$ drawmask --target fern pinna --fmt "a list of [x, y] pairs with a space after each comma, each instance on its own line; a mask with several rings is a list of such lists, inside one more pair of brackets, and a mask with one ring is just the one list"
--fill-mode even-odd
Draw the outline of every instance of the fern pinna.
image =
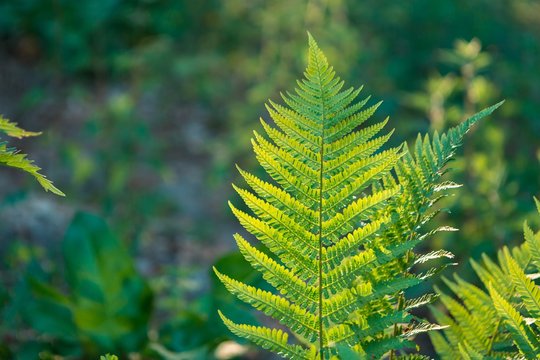
[[[416, 264], [451, 255], [443, 250], [419, 256], [411, 250], [433, 232], [423, 232], [423, 227], [435, 213], [428, 210], [438, 198], [435, 193], [455, 186], [450, 183], [439, 183], [443, 168], [466, 132], [478, 119], [494, 110], [495, 106], [485, 110], [444, 135], [418, 139], [413, 153], [405, 145], [381, 150], [392, 133], [380, 134], [387, 121], [361, 127], [375, 112], [380, 103], [366, 107], [370, 97], [357, 101], [361, 89], [343, 89], [344, 82], [337, 76], [313, 38], [309, 36], [308, 66], [294, 93], [283, 95], [284, 105], [270, 101], [267, 109], [277, 128], [261, 119], [266, 136], [254, 133], [253, 145], [258, 161], [275, 182], [264, 181], [244, 170], [238, 169], [252, 191], [234, 187], [253, 214], [249, 214], [231, 205], [232, 211], [246, 230], [257, 238], [266, 249], [256, 248], [238, 234], [234, 236], [242, 254], [279, 293], [272, 293], [239, 282], [215, 270], [216, 274], [230, 292], [281, 323], [288, 331], [235, 323], [220, 312], [222, 319], [232, 332], [286, 358], [307, 359], [351, 358], [352, 354], [359, 358], [397, 357], [399, 350], [413, 345], [410, 340], [415, 334], [435, 327], [414, 317], [409, 311], [432, 301], [432, 295], [406, 300], [402, 292], [437, 272], [435, 268], [423, 274], [414, 274], [411, 269]], [[295, 339], [292, 343], [288, 339], [291, 333]]]
[[[484, 254], [482, 263], [472, 261], [473, 268], [483, 284], [485, 290], [467, 282], [455, 274], [454, 281], [445, 279], [446, 285], [455, 293], [459, 300], [441, 292], [441, 301], [449, 312], [449, 316], [438, 310], [433, 308], [435, 317], [439, 323], [450, 326], [442, 334], [434, 332], [430, 335], [435, 348], [443, 360], [460, 358], [467, 359], [538, 359], [540, 355], [540, 289], [538, 285], [540, 270], [540, 231], [535, 233], [525, 222], [524, 227], [525, 243], [510, 250], [506, 247], [499, 251], [497, 264]], [[536, 201], [537, 208], [540, 216], [540, 202]]]

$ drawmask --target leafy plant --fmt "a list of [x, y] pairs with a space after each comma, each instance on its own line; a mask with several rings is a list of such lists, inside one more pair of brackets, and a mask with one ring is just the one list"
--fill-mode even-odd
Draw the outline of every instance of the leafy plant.
[[[471, 260], [473, 268], [483, 284], [482, 289], [454, 274], [454, 281], [445, 278], [445, 282], [458, 299], [452, 297], [439, 290], [441, 300], [449, 312], [450, 317], [438, 310], [433, 308], [435, 317], [440, 324], [450, 326], [444, 331], [444, 335], [434, 332], [430, 334], [433, 344], [442, 359], [481, 359], [485, 358], [498, 359], [521, 358], [536, 359], [540, 353], [540, 291], [538, 284], [540, 269], [540, 232], [535, 233], [525, 222], [524, 227], [525, 243], [511, 249], [504, 247], [498, 254], [497, 264], [484, 254], [481, 264]], [[540, 202], [536, 201], [537, 208], [540, 215]]]
[[[254, 193], [234, 186], [254, 216], [231, 205], [232, 210], [243, 226], [266, 247], [261, 249], [252, 245], [239, 234], [234, 234], [239, 248], [247, 260], [280, 295], [254, 287], [235, 280], [215, 269], [217, 275], [229, 291], [280, 323], [289, 330], [235, 323], [220, 312], [222, 319], [232, 332], [286, 358], [311, 359], [350, 358], [352, 353], [360, 358], [389, 356], [393, 358], [404, 348], [414, 346], [411, 340], [417, 334], [438, 327], [414, 316], [410, 311], [433, 301], [433, 293], [407, 300], [404, 291], [426, 280], [445, 266], [432, 265], [427, 272], [416, 274], [413, 267], [441, 258], [452, 258], [452, 253], [440, 250], [421, 255], [413, 251], [418, 244], [437, 231], [453, 230], [446, 227], [430, 231], [426, 226], [438, 211], [433, 205], [444, 196], [445, 190], [457, 187], [453, 182], [440, 182], [444, 167], [471, 126], [484, 116], [490, 114], [500, 103], [482, 111], [442, 135], [419, 137], [411, 151], [406, 144], [380, 151], [392, 132], [376, 137], [388, 120], [356, 130], [373, 115], [380, 103], [365, 108], [369, 97], [355, 103], [361, 89], [342, 90], [344, 83], [337, 76], [313, 38], [309, 36], [308, 67], [294, 94], [281, 95], [288, 108], [271, 101], [267, 108], [278, 129], [261, 120], [264, 129], [271, 141], [256, 132], [253, 144], [258, 161], [276, 183], [270, 183], [240, 169], [242, 175]], [[295, 337], [297, 344], [289, 343], [289, 333]]]
[[115, 355], [105, 354], [107, 355], [101, 356], [100, 355], [100, 360], [118, 360], [118, 357]]
[[145, 280], [136, 272], [132, 257], [114, 235], [101, 218], [87, 213], [78, 213], [71, 224], [62, 243], [62, 250], [65, 267], [65, 277], [70, 290], [67, 294], [51, 285], [44, 273], [41, 277], [36, 269], [27, 274], [26, 281], [28, 292], [19, 297], [20, 313], [35, 331], [51, 339], [52, 351], [58, 351], [53, 344], [63, 344], [59, 351], [69, 351], [73, 355], [97, 356], [104, 351], [114, 351], [118, 353], [126, 353], [142, 349], [147, 341], [147, 333], [152, 301], [152, 294]]
[[[46, 191], [50, 191], [57, 195], [64, 196], [64, 193], [54, 186], [52, 182], [39, 172], [41, 170], [32, 160], [28, 159], [26, 154], [22, 154], [16, 149], [7, 147], [7, 142], [0, 142], [0, 163], [5, 165], [23, 170], [33, 176]], [[18, 127], [16, 123], [11, 122], [0, 115], [0, 131], [8, 136], [20, 139], [26, 137], [38, 136], [42, 133], [36, 132], [30, 132]]]

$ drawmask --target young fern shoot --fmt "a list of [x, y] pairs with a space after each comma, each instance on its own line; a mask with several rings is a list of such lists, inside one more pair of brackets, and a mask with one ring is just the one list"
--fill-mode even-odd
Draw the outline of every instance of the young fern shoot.
[[436, 212], [430, 207], [456, 184], [440, 182], [444, 167], [470, 127], [482, 117], [491, 113], [499, 104], [484, 110], [441, 136], [418, 138], [413, 151], [405, 145], [383, 149], [393, 131], [381, 133], [388, 120], [364, 126], [381, 104], [367, 106], [370, 96], [358, 101], [361, 89], [344, 88], [344, 82], [337, 76], [313, 38], [309, 34], [309, 55], [305, 78], [298, 81], [295, 92], [282, 95], [284, 105], [270, 101], [266, 108], [277, 128], [261, 119], [266, 136], [256, 133], [252, 142], [257, 160], [273, 180], [265, 181], [244, 170], [238, 169], [251, 190], [233, 186], [252, 213], [247, 213], [230, 204], [232, 210], [244, 228], [263, 244], [264, 248], [255, 247], [238, 233], [233, 236], [246, 259], [277, 292], [273, 293], [244, 284], [214, 269], [219, 278], [230, 292], [281, 323], [289, 331], [236, 323], [220, 312], [223, 321], [232, 332], [284, 357], [292, 359], [335, 359], [397, 357], [402, 349], [414, 346], [411, 340], [416, 334], [438, 327], [413, 316], [411, 310], [431, 302], [435, 296], [430, 293], [415, 299], [406, 299], [403, 291], [422, 282], [440, 269], [432, 267], [427, 273], [415, 274], [412, 269], [415, 265], [443, 257], [452, 258], [452, 253], [441, 250], [422, 255], [414, 252], [415, 246], [435, 232], [423, 229]]

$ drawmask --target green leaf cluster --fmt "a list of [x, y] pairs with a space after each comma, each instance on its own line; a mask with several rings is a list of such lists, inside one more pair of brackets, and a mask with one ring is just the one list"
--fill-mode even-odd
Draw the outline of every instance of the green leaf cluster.
[[100, 360], [118, 360], [118, 357], [115, 355], [108, 354], [100, 356]]
[[117, 353], [124, 354], [143, 348], [147, 341], [148, 324], [152, 305], [152, 293], [147, 283], [136, 271], [133, 259], [123, 245], [112, 232], [102, 218], [82, 212], [75, 215], [62, 242], [62, 249], [65, 277], [69, 291], [63, 291], [50, 283], [45, 273], [34, 268], [29, 269], [25, 277], [25, 291], [21, 291], [15, 301], [21, 308], [20, 313], [33, 329], [42, 334], [64, 351], [59, 355], [86, 356], [97, 356], [104, 351], [113, 351]]
[[[16, 149], [8, 147], [6, 142], [0, 142], [0, 163], [12, 167], [20, 169], [28, 173], [33, 176], [46, 191], [50, 191], [57, 195], [64, 196], [64, 193], [54, 186], [52, 182], [39, 172], [41, 170], [32, 160], [28, 159], [26, 154], [21, 153]], [[18, 127], [16, 123], [11, 122], [0, 115], [0, 132], [2, 132], [9, 137], [20, 138], [36, 136], [40, 135], [42, 133], [36, 132], [30, 132]]]
[[[441, 300], [450, 315], [433, 308], [435, 317], [439, 323], [449, 326], [443, 334], [435, 333], [430, 334], [433, 344], [443, 360], [460, 358], [467, 359], [503, 359], [516, 358], [537, 359], [540, 352], [540, 289], [537, 282], [540, 275], [540, 232], [534, 232], [525, 222], [524, 227], [524, 244], [510, 249], [504, 246], [498, 253], [496, 262], [484, 254], [481, 262], [471, 261], [473, 268], [483, 284], [482, 288], [476, 286], [455, 275], [453, 280], [445, 279], [445, 283], [458, 299], [439, 290]], [[540, 202], [535, 201], [540, 215]]]
[[[230, 292], [281, 324], [276, 328], [237, 323], [220, 312], [223, 321], [232, 332], [284, 357], [294, 359], [323, 359], [346, 358], [378, 358], [388, 355], [393, 358], [406, 348], [415, 346], [411, 339], [419, 333], [440, 328], [412, 315], [413, 310], [433, 301], [435, 294], [426, 294], [418, 298], [406, 298], [405, 290], [421, 283], [445, 267], [433, 260], [454, 257], [444, 249], [423, 254], [415, 250], [418, 244], [438, 231], [452, 231], [448, 226], [431, 231], [427, 225], [439, 210], [433, 205], [457, 184], [440, 180], [445, 168], [465, 134], [479, 119], [491, 113], [500, 103], [482, 111], [441, 135], [419, 137], [413, 146], [384, 147], [393, 132], [381, 133], [388, 120], [366, 125], [381, 103], [368, 106], [369, 97], [358, 100], [361, 89], [344, 88], [344, 82], [337, 76], [313, 38], [309, 36], [308, 66], [295, 91], [282, 94], [284, 105], [271, 101], [266, 107], [276, 127], [261, 119], [265, 135], [255, 132], [252, 142], [257, 159], [272, 180], [266, 181], [244, 170], [238, 169], [251, 190], [233, 186], [249, 209], [249, 213], [231, 204], [231, 208], [243, 227], [264, 246], [254, 246], [239, 233], [234, 236], [242, 255], [276, 291], [268, 291], [245, 284], [215, 270], [216, 274]], [[429, 270], [419, 273], [414, 270], [421, 263]]]

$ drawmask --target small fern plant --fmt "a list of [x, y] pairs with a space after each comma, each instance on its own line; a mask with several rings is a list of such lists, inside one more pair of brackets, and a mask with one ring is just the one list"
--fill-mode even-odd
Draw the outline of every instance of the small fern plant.
[[[540, 232], [534, 232], [525, 222], [524, 227], [525, 242], [521, 245], [510, 249], [506, 247], [499, 251], [497, 264], [484, 254], [481, 263], [471, 261], [473, 268], [483, 284], [482, 289], [455, 275], [453, 280], [444, 279], [446, 284], [458, 299], [448, 295], [439, 290], [441, 301], [448, 311], [449, 315], [433, 308], [436, 320], [441, 324], [449, 326], [442, 334], [435, 332], [430, 334], [434, 347], [442, 359], [538, 359], [540, 355], [540, 289], [537, 282], [540, 277]], [[537, 208], [540, 216], [540, 202], [536, 201]]]
[[[26, 154], [22, 154], [16, 149], [8, 147], [6, 142], [0, 142], [0, 163], [6, 166], [17, 168], [28, 173], [33, 176], [46, 191], [50, 191], [57, 195], [64, 196], [64, 193], [54, 186], [52, 182], [40, 173], [40, 169], [32, 160], [28, 159]], [[9, 137], [20, 138], [36, 136], [42, 134], [38, 132], [30, 132], [18, 127], [16, 123], [11, 122], [0, 115], [0, 131]]]
[[429, 231], [425, 226], [437, 212], [432, 205], [457, 184], [441, 181], [443, 170], [468, 129], [482, 117], [491, 113], [499, 104], [484, 110], [442, 135], [419, 137], [412, 151], [405, 145], [383, 149], [392, 132], [379, 135], [389, 119], [364, 127], [381, 103], [368, 106], [369, 97], [357, 101], [361, 89], [343, 89], [344, 82], [337, 76], [313, 38], [309, 35], [308, 66], [294, 93], [282, 94], [284, 105], [270, 101], [266, 108], [277, 128], [260, 119], [267, 136], [254, 132], [253, 146], [257, 159], [272, 180], [263, 180], [240, 168], [240, 173], [252, 191], [233, 186], [252, 213], [248, 213], [230, 204], [232, 211], [246, 230], [257, 238], [263, 246], [254, 246], [238, 233], [233, 236], [246, 259], [277, 292], [270, 292], [239, 282], [215, 269], [216, 274], [230, 292], [280, 323], [278, 328], [236, 323], [220, 312], [225, 325], [234, 333], [286, 358], [307, 359], [397, 358], [403, 349], [415, 346], [411, 341], [416, 334], [438, 327], [412, 315], [410, 311], [434, 300], [434, 294], [426, 294], [418, 298], [406, 299], [403, 291], [425, 280], [441, 269], [433, 266], [423, 273], [414, 273], [413, 266], [444, 257], [451, 258], [453, 254], [442, 250], [424, 254], [413, 252], [416, 246], [437, 231], [452, 230], [448, 227]]

